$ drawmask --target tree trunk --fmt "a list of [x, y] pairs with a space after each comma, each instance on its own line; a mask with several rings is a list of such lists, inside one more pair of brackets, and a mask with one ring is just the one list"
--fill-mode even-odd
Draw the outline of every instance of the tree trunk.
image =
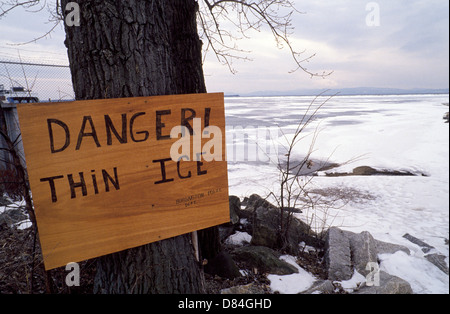
[[[197, 32], [196, 15], [198, 8], [195, 0], [79, 0], [80, 10], [80, 26], [66, 26], [66, 40], [76, 100], [162, 95], [206, 92], [202, 68], [201, 45]], [[155, 243], [98, 258], [95, 291], [102, 293], [200, 293], [204, 291], [202, 271], [195, 258], [190, 235], [183, 235]], [[68, 0], [63, 0], [61, 4], [64, 9]]]

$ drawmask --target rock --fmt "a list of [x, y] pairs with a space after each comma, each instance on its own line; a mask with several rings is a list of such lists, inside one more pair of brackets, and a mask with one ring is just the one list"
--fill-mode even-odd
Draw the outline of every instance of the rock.
[[353, 268], [357, 270], [362, 275], [366, 276], [371, 272], [366, 268], [369, 263], [377, 263], [378, 258], [378, 254], [383, 254], [387, 253], [392, 254], [400, 250], [410, 255], [409, 249], [401, 245], [389, 243], [377, 240], [368, 232], [364, 231], [358, 234], [348, 231], [344, 231], [332, 226], [328, 231], [326, 236], [325, 253], [325, 260], [329, 276], [329, 279], [341, 281], [350, 279], [353, 273]]
[[279, 259], [279, 254], [275, 251], [267, 247], [259, 246], [248, 246], [244, 247], [241, 247], [234, 250], [233, 253], [236, 259], [243, 261], [258, 269], [259, 272], [281, 275], [286, 275], [295, 273], [299, 273], [298, 272], [297, 268], [290, 264], [286, 262]]
[[[302, 241], [309, 245], [317, 246], [319, 245], [323, 245], [323, 241], [318, 240], [317, 236], [307, 224], [292, 216], [291, 217], [290, 227], [286, 236], [285, 242], [282, 242], [280, 238], [280, 221], [281, 217], [279, 209], [257, 195], [252, 195], [249, 199], [246, 211], [251, 211], [252, 215], [249, 215], [252, 226], [252, 240], [251, 244], [257, 246], [266, 246], [274, 249], [278, 249], [282, 248], [288, 252], [296, 255], [298, 248], [298, 244]], [[288, 216], [288, 211], [283, 211], [283, 220], [286, 221]]]
[[417, 245], [421, 247], [421, 250], [425, 253], [427, 253], [431, 251], [434, 247], [415, 237], [407, 233], [403, 235], [404, 238]]
[[398, 251], [402, 251], [409, 255], [410, 254], [410, 250], [406, 247], [398, 244], [396, 244], [385, 242], [379, 240], [375, 240], [378, 254], [393, 254]]
[[28, 217], [24, 212], [22, 209], [8, 209], [2, 213], [0, 213], [0, 224], [6, 224], [10, 227], [18, 223], [27, 219]]
[[[372, 271], [366, 269], [368, 263], [377, 263], [377, 258], [378, 254], [387, 253], [393, 253], [399, 250], [405, 251], [409, 255], [409, 250], [404, 246], [392, 244], [376, 240], [369, 232], [365, 231], [358, 234], [347, 231], [343, 231], [335, 227], [331, 227], [326, 234], [325, 253], [325, 261], [328, 273], [328, 279], [332, 281], [341, 281], [348, 280], [352, 277], [354, 269], [363, 276], [367, 276]], [[378, 286], [367, 286], [365, 282], [355, 293], [360, 294], [409, 294], [413, 292], [409, 283], [402, 279], [388, 274], [382, 271], [379, 272], [380, 280]]]
[[358, 291], [354, 291], [353, 294], [412, 294], [413, 292], [411, 287], [409, 283], [402, 279], [396, 276], [390, 275], [383, 271], [380, 271], [380, 282], [379, 286], [368, 286], [364, 283]]
[[220, 294], [264, 294], [265, 290], [261, 287], [258, 286], [254, 283], [249, 283], [251, 284], [236, 286], [220, 290]]
[[334, 292], [335, 288], [331, 280], [322, 280], [314, 283], [312, 287], [305, 291], [301, 292], [301, 294], [331, 294]]
[[348, 237], [350, 245], [351, 257], [353, 266], [358, 272], [364, 276], [366, 276], [371, 272], [365, 268], [368, 263], [377, 263], [377, 255], [378, 255], [376, 242], [372, 235], [368, 232], [364, 231], [358, 234], [352, 232], [344, 231], [344, 234]]
[[247, 200], [247, 205], [245, 210], [248, 211], [255, 211], [256, 209], [260, 207], [276, 209], [276, 206], [275, 206], [260, 196], [256, 194], [252, 194]]
[[[298, 249], [298, 244], [303, 241], [309, 245], [317, 245], [319, 241], [308, 225], [292, 216], [289, 229], [284, 243], [281, 242], [279, 229], [281, 224], [280, 221], [281, 218], [279, 209], [259, 207], [255, 212], [252, 225], [253, 227], [252, 240], [251, 244], [258, 246], [266, 246], [274, 249], [278, 249], [282, 248], [291, 253], [296, 253]], [[283, 216], [284, 221], [287, 221], [288, 214], [284, 211]]]
[[264, 207], [259, 207], [256, 211], [252, 222], [253, 230], [251, 244], [257, 246], [264, 246], [275, 249], [279, 246], [278, 230], [279, 228], [279, 217], [277, 218], [279, 214], [274, 210]]
[[434, 253], [433, 254], [429, 254], [425, 256], [426, 259], [437, 267], [443, 272], [448, 275], [449, 275], [449, 269], [446, 262], [446, 256], [440, 254]]
[[204, 268], [205, 272], [212, 275], [217, 275], [224, 278], [233, 279], [241, 276], [239, 270], [231, 257], [227, 252], [221, 251], [212, 259], [208, 261]]
[[[425, 255], [425, 257], [429, 262], [433, 264], [446, 274], [449, 275], [449, 269], [446, 262], [446, 258], [444, 255], [437, 253], [432, 253]], [[419, 246], [421, 249], [423, 253], [428, 253], [435, 249], [436, 248], [419, 239], [407, 233], [406, 234], [402, 236], [407, 239], [411, 242]]]
[[353, 175], [365, 176], [368, 175], [373, 175], [378, 173], [378, 170], [375, 169], [371, 167], [367, 166], [361, 166], [353, 169]]
[[[341, 176], [370, 176], [374, 175], [397, 176], [413, 176], [417, 175], [408, 171], [398, 170], [392, 170], [388, 169], [378, 170], [374, 168], [367, 166], [361, 166], [353, 169], [354, 170], [350, 173], [346, 172], [347, 173], [341, 173], [337, 172], [331, 173], [325, 173], [327, 177], [328, 176], [334, 177]], [[425, 176], [427, 175], [423, 174], [421, 175]]]
[[330, 227], [326, 235], [325, 244], [325, 264], [327, 269], [328, 275], [328, 279], [335, 281], [349, 280], [353, 276], [353, 271], [351, 259], [350, 242], [348, 238], [344, 232], [338, 228], [334, 227]]
[[229, 200], [230, 216], [230, 223], [233, 225], [239, 223], [240, 217], [239, 219], [239, 215], [241, 204], [239, 197], [235, 196], [229, 196]]
[[219, 226], [218, 225], [219, 232], [219, 236], [220, 242], [224, 242], [227, 238], [235, 232], [235, 229], [233, 225], [228, 224], [224, 224]]

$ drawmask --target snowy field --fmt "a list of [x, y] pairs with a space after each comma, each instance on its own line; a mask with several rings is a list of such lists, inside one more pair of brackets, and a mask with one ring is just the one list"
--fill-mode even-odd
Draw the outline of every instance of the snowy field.
[[[418, 176], [352, 176], [326, 177], [323, 172], [312, 181], [311, 188], [324, 190], [333, 188], [344, 191], [352, 191], [361, 196], [346, 202], [337, 208], [330, 208], [324, 213], [314, 212], [315, 218], [325, 220], [327, 226], [332, 225], [354, 232], [368, 231], [378, 240], [401, 244], [409, 248], [412, 254], [399, 253], [380, 256], [382, 270], [407, 280], [415, 293], [449, 293], [449, 277], [425, 259], [420, 247], [403, 238], [404, 233], [408, 233], [435, 247], [438, 252], [446, 256], [448, 265], [449, 247], [445, 240], [449, 238], [449, 124], [444, 123], [443, 115], [450, 109], [442, 104], [449, 102], [449, 95], [403, 95], [399, 96], [335, 96], [323, 105], [316, 115], [315, 123], [305, 130], [304, 137], [295, 148], [294, 155], [300, 160], [309, 149], [314, 131], [319, 131], [311, 158], [343, 164], [348, 161], [352, 162], [326, 172], [350, 172], [358, 166], [369, 166], [379, 170], [390, 170], [407, 171]], [[314, 97], [231, 97], [225, 99], [227, 123], [227, 143], [230, 195], [236, 195], [242, 198], [255, 193], [266, 196], [272, 191], [277, 191], [276, 155], [283, 155], [284, 133], [289, 139]], [[311, 275], [304, 272], [282, 278], [272, 277], [273, 289], [285, 293], [293, 293], [307, 289], [312, 282]], [[311, 110], [324, 101], [323, 97], [317, 100]], [[304, 213], [299, 218], [309, 218], [313, 213]], [[355, 282], [362, 276], [355, 274]], [[351, 287], [351, 283], [342, 283]]]

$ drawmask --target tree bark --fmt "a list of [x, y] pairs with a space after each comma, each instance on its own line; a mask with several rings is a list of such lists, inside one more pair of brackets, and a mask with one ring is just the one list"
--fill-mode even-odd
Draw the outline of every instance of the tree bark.
[[[76, 100], [177, 94], [206, 92], [202, 68], [201, 45], [197, 32], [196, 15], [198, 8], [195, 0], [79, 0], [80, 10], [80, 26], [66, 26], [66, 42]], [[204, 293], [202, 272], [195, 258], [190, 235], [183, 235], [155, 243], [98, 258], [95, 292], [103, 293]], [[61, 4], [64, 9], [68, 0], [63, 0]]]

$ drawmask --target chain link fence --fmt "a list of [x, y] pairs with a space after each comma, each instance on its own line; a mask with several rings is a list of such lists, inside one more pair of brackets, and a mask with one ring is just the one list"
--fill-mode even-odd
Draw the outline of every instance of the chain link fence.
[[32, 97], [31, 101], [46, 102], [74, 100], [74, 93], [71, 80], [70, 70], [68, 65], [62, 65], [38, 63], [20, 62], [14, 61], [0, 60], [0, 100], [7, 103], [26, 101], [29, 99], [24, 97]]
[[68, 65], [42, 63], [28, 62], [21, 60], [4, 60], [0, 59], [0, 198], [4, 192], [14, 192], [17, 187], [17, 159], [19, 159], [22, 166], [26, 168], [18, 118], [16, 104], [26, 102], [48, 102], [69, 101], [74, 100], [74, 93], [71, 80], [70, 70]]

